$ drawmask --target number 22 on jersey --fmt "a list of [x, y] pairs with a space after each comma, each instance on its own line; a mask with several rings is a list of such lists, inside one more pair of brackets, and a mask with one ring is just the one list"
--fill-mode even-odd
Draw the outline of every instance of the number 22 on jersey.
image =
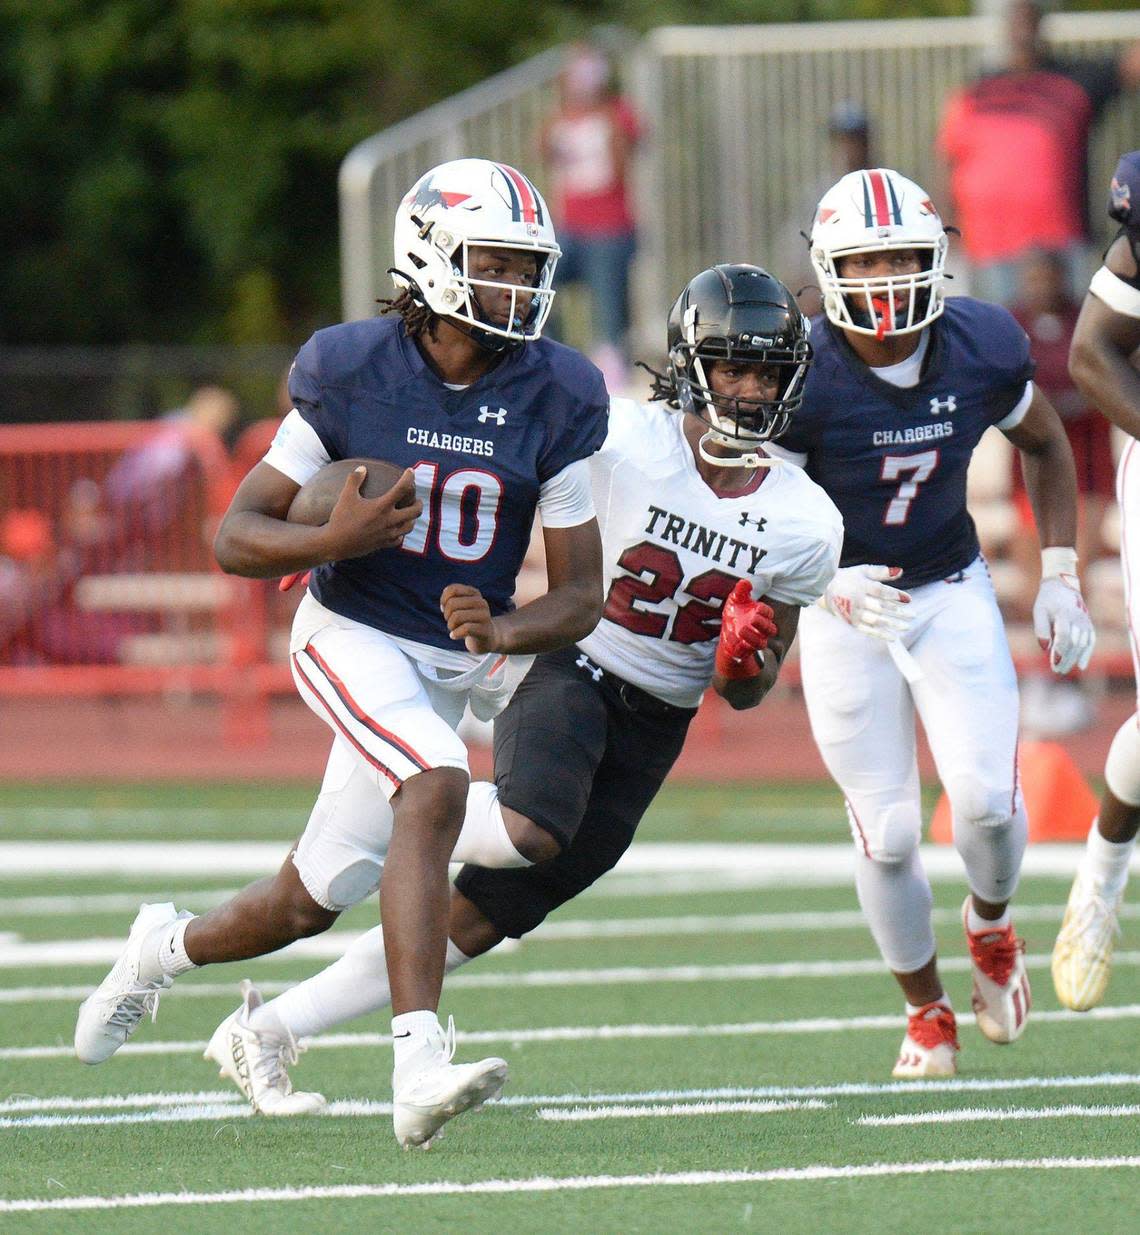
[[884, 481], [900, 481], [896, 493], [889, 501], [883, 519], [884, 526], [903, 525], [907, 523], [912, 503], [918, 495], [919, 486], [930, 478], [939, 462], [939, 450], [931, 450], [920, 453], [902, 456], [887, 455], [882, 458], [880, 479]]
[[[637, 634], [689, 644], [711, 640], [718, 636], [721, 622], [721, 606], [736, 584], [737, 578], [718, 570], [705, 571], [682, 585], [684, 574], [678, 554], [657, 544], [643, 541], [626, 549], [618, 559], [618, 566], [630, 573], [612, 579], [603, 612], [605, 618]], [[649, 608], [671, 601], [677, 606], [670, 630], [670, 608]], [[681, 605], [674, 599], [680, 590], [691, 598]]]

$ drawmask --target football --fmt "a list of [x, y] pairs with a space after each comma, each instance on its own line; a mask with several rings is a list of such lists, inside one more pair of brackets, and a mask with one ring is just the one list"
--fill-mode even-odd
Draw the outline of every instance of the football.
[[[357, 467], [363, 465], [368, 470], [360, 491], [364, 498], [376, 498], [388, 491], [400, 478], [405, 470], [384, 460], [368, 458], [350, 458], [329, 463], [313, 476], [296, 494], [290, 506], [287, 516], [288, 521], [313, 526], [323, 525], [327, 521], [350, 473]], [[400, 505], [410, 505], [415, 495]]]

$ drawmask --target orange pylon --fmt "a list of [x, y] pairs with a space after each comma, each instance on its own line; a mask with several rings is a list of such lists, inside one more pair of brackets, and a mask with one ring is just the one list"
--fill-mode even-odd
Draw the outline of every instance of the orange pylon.
[[[1030, 842], [1085, 841], [1091, 821], [1098, 809], [1098, 801], [1066, 749], [1058, 743], [1047, 741], [1024, 741], [1019, 744], [1018, 757], [1019, 780], [1028, 816]], [[933, 815], [930, 830], [930, 841], [945, 844], [952, 843], [952, 824], [949, 800], [943, 791]]]

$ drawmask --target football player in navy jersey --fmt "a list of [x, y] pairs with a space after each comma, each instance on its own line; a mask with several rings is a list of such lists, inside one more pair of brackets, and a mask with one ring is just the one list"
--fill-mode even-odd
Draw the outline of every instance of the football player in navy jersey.
[[[541, 655], [495, 724], [495, 781], [470, 784], [466, 816], [454, 858], [465, 863], [452, 889], [447, 958], [448, 972], [512, 937], [524, 936], [618, 863], [680, 750], [698, 703], [709, 685], [736, 709], [756, 707], [773, 684], [803, 608], [821, 596], [838, 563], [843, 527], [835, 505], [798, 467], [770, 466], [769, 444], [798, 412], [811, 352], [806, 321], [788, 289], [760, 267], [726, 263], [700, 272], [685, 287], [668, 318], [669, 368], [648, 404], [614, 398], [606, 443], [589, 461], [603, 541], [606, 602], [601, 623], [575, 646]], [[386, 938], [378, 926], [353, 942], [339, 961], [265, 1005], [251, 984], [243, 983], [243, 1005], [217, 1028], [213, 1040], [237, 1037], [254, 1079], [251, 1085], [229, 1072], [257, 1108], [297, 1109], [279, 1042], [311, 1036], [388, 1005], [393, 995], [385, 971]]]
[[[177, 974], [200, 965], [257, 956], [328, 928], [343, 909], [379, 889], [394, 1007], [394, 1132], [404, 1146], [426, 1144], [446, 1120], [499, 1091], [507, 1074], [502, 1059], [453, 1065], [454, 1037], [436, 1018], [447, 943], [448, 863], [464, 818], [469, 780], [466, 749], [454, 730], [468, 701], [488, 715], [507, 702], [508, 656], [558, 648], [590, 632], [601, 613], [601, 547], [586, 462], [606, 436], [608, 399], [599, 371], [574, 350], [542, 338], [559, 251], [545, 203], [528, 178], [507, 165], [467, 158], [425, 173], [399, 205], [395, 222], [394, 314], [319, 330], [298, 353], [288, 383], [294, 404], [266, 456], [243, 481], [217, 533], [216, 556], [225, 571], [262, 579], [311, 569], [311, 581], [294, 620], [289, 656], [299, 692], [335, 735], [322, 789], [304, 834], [278, 874], [198, 918], [168, 905], [143, 906], [119, 962], [79, 1013], [76, 1054], [94, 1064], [114, 1053]], [[326, 463], [352, 457], [377, 457], [407, 468], [397, 485], [377, 499], [361, 497], [359, 470], [347, 482], [326, 524], [312, 528], [285, 521], [298, 489]], [[542, 515], [549, 584], [547, 594], [516, 610], [511, 600], [537, 508]], [[249, 1068], [230, 1041], [217, 1041], [212, 1056], [235, 1075]], [[308, 1110], [307, 1095], [277, 1094], [285, 1105]]]
[[821, 198], [811, 230], [810, 255], [823, 296], [823, 315], [812, 323], [815, 357], [800, 415], [780, 442], [837, 503], [846, 525], [842, 563], [821, 604], [801, 619], [803, 682], [814, 738], [845, 798], [857, 855], [857, 892], [877, 945], [906, 996], [907, 1028], [894, 1076], [953, 1075], [958, 1049], [955, 1017], [937, 970], [929, 884], [917, 853], [922, 826], [914, 717], [919, 714], [952, 809], [955, 844], [964, 862], [969, 889], [962, 916], [973, 970], [973, 1005], [981, 1031], [994, 1042], [1010, 1042], [1024, 1030], [1031, 992], [1009, 909], [1026, 841], [1026, 818], [1016, 779], [1018, 708], [1016, 677], [995, 597], [966, 504], [966, 473], [973, 449], [986, 429], [996, 425], [1018, 448], [1043, 548], [1043, 579], [1034, 612], [1035, 631], [1058, 674], [1086, 665], [1094, 638], [1075, 572], [1076, 488], [1071, 452], [1058, 415], [1034, 385], [1027, 336], [1003, 307], [943, 295], [947, 235], [935, 206], [921, 188], [892, 170], [874, 169], [847, 174]]
[[[1089, 287], [1071, 344], [1070, 372], [1084, 393], [1129, 439], [1120, 459], [1117, 475], [1117, 494], [1122, 520], [1121, 541], [1128, 619], [1134, 663], [1138, 653], [1136, 638], [1140, 627], [1140, 591], [1134, 583], [1140, 573], [1140, 449], [1140, 376], [1135, 359], [1140, 343], [1140, 149], [1121, 156], [1110, 186], [1109, 215], [1120, 227]], [[1064, 1006], [1081, 1012], [1101, 1002], [1109, 979], [1114, 940], [1119, 931], [1117, 917], [1140, 824], [1140, 714], [1133, 714], [1116, 733], [1105, 764], [1105, 789], [1072, 890], [1052, 958], [1052, 974], [1058, 999]], [[1133, 664], [1140, 684], [1140, 663]]]

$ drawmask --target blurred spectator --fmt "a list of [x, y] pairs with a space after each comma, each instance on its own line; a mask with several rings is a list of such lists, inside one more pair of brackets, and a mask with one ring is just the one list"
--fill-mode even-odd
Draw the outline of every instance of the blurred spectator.
[[27, 623], [56, 592], [56, 544], [50, 520], [41, 510], [26, 507], [9, 509], [0, 520], [0, 652], [7, 663], [38, 663], [41, 658], [27, 640], [15, 641], [15, 636], [26, 627]]
[[[1115, 482], [1109, 422], [1090, 406], [1068, 374], [1068, 354], [1080, 307], [1068, 290], [1066, 258], [1058, 251], [1034, 250], [1023, 261], [1020, 294], [1011, 309], [1029, 336], [1036, 367], [1035, 382], [1060, 412], [1073, 450], [1080, 496], [1077, 547], [1082, 573], [1100, 556], [1113, 552], [1101, 535], [1107, 511], [1114, 497]], [[1024, 726], [1039, 736], [1060, 736], [1089, 726], [1095, 718], [1093, 708], [1082, 688], [1075, 682], [1037, 676], [1024, 683], [1022, 706]], [[1020, 468], [1019, 452], [1014, 452], [1012, 494], [1021, 526], [1011, 545], [1011, 556], [1020, 569], [1021, 593], [1016, 602], [1020, 617], [1028, 619], [1038, 587], [1040, 571], [1039, 543]]]
[[971, 264], [971, 294], [1009, 304], [1018, 292], [1018, 261], [1034, 246], [1063, 252], [1071, 288], [1086, 286], [1091, 255], [1087, 197], [1087, 165], [1090, 130], [1111, 98], [1140, 86], [1140, 42], [1129, 45], [1117, 59], [1061, 59], [1052, 55], [1040, 37], [1041, 6], [1031, 0], [1013, 0], [1006, 9], [1007, 63], [949, 95], [938, 134], [938, 148], [947, 165], [954, 223], [961, 229], [964, 251]]
[[853, 171], [875, 166], [872, 150], [872, 127], [869, 115], [861, 103], [846, 98], [833, 107], [828, 118], [828, 164], [798, 192], [796, 205], [779, 229], [773, 251], [771, 272], [795, 292], [804, 312], [810, 315], [820, 311], [819, 289], [810, 263], [807, 238], [817, 204], [826, 191], [845, 175]]
[[610, 388], [620, 390], [626, 379], [626, 339], [629, 323], [629, 271], [636, 247], [635, 220], [630, 198], [629, 175], [633, 151], [640, 137], [640, 123], [630, 103], [615, 91], [611, 61], [598, 47], [578, 43], [571, 48], [559, 81], [560, 105], [543, 126], [540, 149], [551, 180], [558, 240], [563, 253], [556, 276], [556, 287], [584, 281], [591, 293], [593, 339], [591, 355], [605, 374]]

